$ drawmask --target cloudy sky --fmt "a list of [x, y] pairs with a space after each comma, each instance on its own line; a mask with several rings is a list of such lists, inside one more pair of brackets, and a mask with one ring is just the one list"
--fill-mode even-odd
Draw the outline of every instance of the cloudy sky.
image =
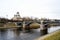
[[[16, 14], [17, 11], [20, 12], [21, 17], [26, 17], [24, 16], [28, 17], [26, 16], [30, 17], [34, 17], [41, 18], [41, 17], [45, 18], [49, 18], [54, 19], [52, 18], [56, 19], [60, 19], [60, 0], [0, 0], [0, 17], [3, 17], [12, 18], [14, 14]], [[7, 15], [8, 15], [8, 16], [7, 17]]]

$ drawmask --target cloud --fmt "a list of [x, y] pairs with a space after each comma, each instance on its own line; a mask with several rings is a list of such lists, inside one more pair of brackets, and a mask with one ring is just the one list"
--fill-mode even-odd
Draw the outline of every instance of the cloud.
[[[59, 10], [60, 10], [60, 0], [2, 0], [2, 1], [0, 0], [0, 14], [2, 14], [2, 17], [3, 15], [5, 16], [5, 15], [9, 15], [9, 17], [8, 18], [10, 18], [13, 17], [14, 14], [16, 14], [17, 11], [19, 11], [20, 12], [20, 14], [23, 18], [24, 16], [29, 16], [30, 18], [31, 16], [38, 17], [38, 18], [41, 18], [41, 17], [46, 17], [46, 18], [59, 18], [60, 17], [60, 11]], [[1, 15], [0, 16], [1, 16]]]

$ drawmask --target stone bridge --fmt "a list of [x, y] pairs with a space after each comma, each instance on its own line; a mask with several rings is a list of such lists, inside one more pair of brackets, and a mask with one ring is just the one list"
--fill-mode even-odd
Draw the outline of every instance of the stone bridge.
[[[40, 21], [18, 21], [18, 20], [17, 21], [16, 20], [15, 21], [14, 20], [7, 20], [4, 24], [7, 24], [7, 25], [5, 25], [5, 27], [0, 27], [0, 28], [18, 28], [18, 29], [22, 29], [23, 31], [26, 31], [27, 30], [30, 31], [31, 29], [37, 29], [37, 28], [40, 28], [40, 31], [42, 33], [42, 36], [43, 34], [47, 34], [47, 29], [50, 28], [51, 26], [60, 26], [60, 21], [47, 21], [47, 20], [44, 21], [44, 20], [40, 20]], [[6, 26], [10, 26], [10, 27], [6, 27]], [[13, 25], [11, 26], [11, 25]], [[14, 25], [13, 24], [14, 24]]]

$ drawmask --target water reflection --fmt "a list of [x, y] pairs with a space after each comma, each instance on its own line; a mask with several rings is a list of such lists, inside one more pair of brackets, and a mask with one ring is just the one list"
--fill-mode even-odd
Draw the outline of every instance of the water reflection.
[[[40, 37], [40, 29], [33, 29], [32, 32], [27, 33], [23, 33], [23, 32], [19, 30], [8, 29], [6, 30], [0, 30], [0, 40], [34, 40], [36, 38]], [[55, 28], [57, 27], [52, 27], [48, 29], [49, 34], [50, 33], [54, 31], [55, 30], [56, 30], [60, 29], [60, 27]]]
[[15, 37], [19, 37], [20, 35], [20, 31], [18, 30], [14, 30], [13, 32], [15, 36]]
[[20, 30], [13, 30], [14, 35], [12, 36], [15, 36], [10, 39], [11, 40], [20, 40]]
[[40, 34], [38, 30], [39, 29], [33, 30], [33, 32], [28, 33], [24, 33], [19, 30], [15, 30], [7, 29], [9, 30], [0, 31], [0, 40], [32, 40], [40, 36]]
[[0, 30], [0, 39], [2, 40], [6, 40], [7, 36], [7, 31], [5, 30]]
[[59, 29], [60, 29], [60, 26], [58, 26], [54, 27], [48, 28], [48, 33], [54, 32], [55, 31]]

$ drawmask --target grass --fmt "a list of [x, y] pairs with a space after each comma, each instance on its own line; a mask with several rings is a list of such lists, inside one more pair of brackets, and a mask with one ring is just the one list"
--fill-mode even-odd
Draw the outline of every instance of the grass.
[[13, 27], [17, 27], [17, 25], [16, 24], [11, 22], [12, 23], [5, 23], [7, 24], [1, 23], [0, 24], [0, 29], [3, 28], [8, 28]]
[[17, 24], [10, 22], [12, 23], [7, 23], [6, 26], [9, 27], [15, 27], [16, 25]]
[[57, 31], [50, 34], [48, 34], [37, 39], [38, 40], [60, 40], [60, 30]]
[[59, 31], [50, 36], [45, 38], [44, 40], [60, 40], [60, 29]]
[[3, 27], [4, 25], [4, 23], [0, 23], [0, 27]]

